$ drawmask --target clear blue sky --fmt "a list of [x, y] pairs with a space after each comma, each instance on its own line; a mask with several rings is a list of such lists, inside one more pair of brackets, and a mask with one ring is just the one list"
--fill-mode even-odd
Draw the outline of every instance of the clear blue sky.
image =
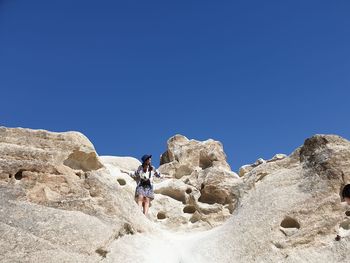
[[211, 138], [222, 141], [231, 166], [236, 171], [242, 164], [254, 162], [258, 157], [269, 158], [276, 153], [289, 153], [302, 144], [305, 138], [317, 133], [333, 133], [349, 138], [350, 130], [350, 0], [326, 1], [259, 1], [79, 1], [66, 0], [58, 1], [33, 1], [0, 0], [0, 126], [39, 128], [56, 131], [79, 130], [89, 137], [100, 155], [122, 155], [139, 157], [146, 152], [158, 157], [166, 148], [166, 139], [177, 133], [200, 140]]

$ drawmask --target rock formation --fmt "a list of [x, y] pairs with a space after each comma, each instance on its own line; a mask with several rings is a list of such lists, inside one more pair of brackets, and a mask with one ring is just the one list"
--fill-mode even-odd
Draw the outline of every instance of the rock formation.
[[[226, 224], [206, 236], [206, 245], [196, 244], [192, 249], [200, 262], [210, 262], [206, 259], [211, 258], [212, 262], [348, 262], [350, 258], [349, 219], [345, 214], [346, 206], [342, 205], [339, 193], [344, 185], [350, 183], [350, 142], [338, 136], [330, 135], [316, 135], [306, 140], [303, 145], [286, 158], [261, 164], [243, 176], [246, 192], [240, 201], [240, 204]], [[342, 237], [340, 241], [335, 241], [336, 233], [341, 233]], [[217, 248], [207, 253], [208, 246]]]
[[274, 157], [268, 160], [267, 161], [261, 158], [258, 159], [255, 163], [242, 166], [239, 170], [239, 176], [243, 176], [247, 173], [251, 171], [256, 167], [260, 165], [265, 163], [274, 162], [280, 160], [281, 160], [287, 157], [287, 155], [283, 154], [276, 154]]
[[[158, 184], [155, 189], [155, 193], [159, 194], [155, 200], [155, 204], [157, 211], [161, 211], [165, 216], [162, 223], [173, 228], [177, 226], [191, 229], [199, 227], [210, 228], [218, 225], [224, 222], [232, 213], [236, 205], [240, 195], [239, 189], [242, 181], [235, 173], [231, 171], [230, 167], [226, 160], [226, 156], [221, 143], [212, 139], [202, 142], [188, 139], [181, 135], [176, 135], [168, 140], [167, 151], [161, 157], [161, 165], [159, 169], [161, 173], [166, 175], [173, 179]], [[164, 200], [164, 196], [169, 197]]]
[[138, 160], [128, 157], [99, 157], [88, 139], [78, 132], [55, 133], [39, 130], [0, 127], [0, 262], [153, 262], [181, 263], [238, 262], [350, 262], [350, 218], [344, 213], [350, 208], [341, 201], [340, 193], [345, 184], [350, 183], [350, 141], [335, 135], [316, 135], [308, 139], [289, 156], [277, 155], [270, 160], [259, 160], [254, 164], [240, 168], [240, 177], [231, 171], [221, 144], [213, 140], [201, 142], [177, 135], [169, 139], [166, 151], [161, 157], [160, 171], [167, 177], [157, 181], [155, 187], [156, 197], [152, 204], [149, 218], [145, 217], [134, 202], [135, 182], [123, 171], [133, 171], [140, 164]]
[[41, 130], [13, 129], [1, 127], [0, 132], [0, 245], [0, 262], [97, 262], [104, 254], [110, 243], [124, 235], [150, 231], [154, 232], [153, 227], [140, 211], [128, 193], [109, 173], [107, 169], [103, 166], [92, 145], [86, 137], [77, 132], [55, 133]]
[[[209, 140], [202, 142], [194, 140], [190, 140], [185, 137], [180, 135], [176, 135], [168, 140], [168, 144], [166, 152], [161, 157], [161, 165], [158, 170], [166, 177], [156, 181], [155, 188], [155, 199], [152, 203], [150, 210], [149, 218], [153, 221], [173, 230], [179, 230], [208, 229], [221, 224], [230, 216], [236, 205], [240, 195], [239, 189], [242, 181], [235, 173], [231, 171], [228, 163], [221, 143], [213, 140]], [[141, 162], [129, 157], [106, 157], [102, 156], [101, 159], [103, 163], [118, 180], [123, 182], [130, 195], [133, 197], [136, 184], [126, 173], [121, 173], [120, 168], [125, 172], [135, 171]]]

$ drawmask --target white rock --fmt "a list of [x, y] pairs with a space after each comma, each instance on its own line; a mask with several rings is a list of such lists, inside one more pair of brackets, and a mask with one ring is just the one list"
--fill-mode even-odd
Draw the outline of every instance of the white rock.
[[[124, 262], [168, 263], [189, 262], [193, 263], [270, 262], [350, 262], [350, 222], [345, 213], [348, 207], [341, 203], [340, 193], [344, 185], [350, 183], [350, 142], [338, 136], [330, 135], [317, 135], [310, 138], [289, 156], [254, 167], [247, 175], [239, 179], [221, 160], [212, 162], [209, 166], [198, 166], [196, 152], [203, 147], [209, 152], [210, 144], [196, 142], [193, 149], [188, 145], [189, 140], [183, 137], [176, 138], [172, 146], [176, 151], [169, 151], [167, 157], [178, 156], [166, 164], [176, 163], [188, 166], [193, 171], [176, 179], [177, 166], [166, 165], [163, 169], [173, 172], [173, 178], [159, 183], [155, 187], [159, 192], [152, 204], [149, 217], [154, 223], [144, 217], [135, 203], [132, 193], [127, 189], [128, 184], [120, 185], [116, 179], [124, 173], [119, 173], [118, 166], [106, 163], [104, 167], [89, 141], [78, 133], [54, 133], [24, 129], [0, 128], [0, 262]], [[334, 240], [337, 235], [342, 236], [339, 241]], [[215, 151], [214, 156], [223, 156]], [[211, 231], [201, 231], [211, 227]], [[220, 149], [217, 143], [215, 149]]]
[[253, 166], [251, 165], [242, 165], [244, 166], [240, 167], [239, 172], [239, 176], [242, 177], [253, 169]]
[[137, 169], [141, 164], [141, 163], [138, 159], [131, 157], [127, 157], [107, 156], [100, 156], [101, 162], [104, 164], [109, 164], [124, 170], [131, 171], [136, 171]]

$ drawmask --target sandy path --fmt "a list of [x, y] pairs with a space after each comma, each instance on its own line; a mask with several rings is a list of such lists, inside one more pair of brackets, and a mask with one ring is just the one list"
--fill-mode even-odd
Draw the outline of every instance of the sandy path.
[[107, 256], [104, 262], [109, 262], [158, 263], [197, 263], [195, 262], [205, 263], [206, 261], [196, 253], [193, 253], [193, 246], [204, 239], [212, 230], [202, 232], [188, 233], [182, 233], [172, 232], [165, 230], [161, 230], [156, 234], [138, 234], [130, 236], [126, 236], [113, 242], [110, 247], [110, 251]]

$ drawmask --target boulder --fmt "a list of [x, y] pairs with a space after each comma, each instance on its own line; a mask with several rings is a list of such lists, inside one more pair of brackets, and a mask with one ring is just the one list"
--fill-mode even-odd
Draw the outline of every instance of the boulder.
[[0, 233], [0, 262], [39, 262], [45, 260], [52, 262], [96, 262], [105, 256], [111, 243], [125, 235], [131, 235], [141, 232], [151, 231], [154, 227], [143, 215], [135, 203], [132, 196], [103, 165], [90, 141], [83, 135], [77, 132], [71, 132], [57, 133], [39, 130], [0, 127]]
[[167, 151], [162, 154], [160, 164], [162, 165], [172, 163], [172, 167], [168, 165], [163, 167], [164, 171], [172, 175], [176, 173], [178, 177], [186, 175], [190, 175], [193, 170], [198, 167], [205, 169], [214, 166], [218, 167], [219, 166], [225, 169], [230, 169], [230, 167], [226, 160], [226, 154], [224, 153], [222, 144], [219, 142], [211, 139], [202, 142], [194, 140], [188, 140], [185, 136], [179, 135], [175, 135], [168, 140], [167, 145]]
[[[220, 142], [210, 139], [202, 142], [188, 139], [184, 136], [180, 135], [176, 135], [169, 139], [167, 151], [161, 157], [161, 165], [159, 168], [160, 172], [173, 179], [168, 179], [156, 185], [155, 192], [159, 194], [153, 202], [155, 203], [162, 202], [162, 198], [171, 198], [182, 203], [177, 205], [182, 207], [182, 214], [177, 211], [171, 210], [166, 213], [169, 220], [163, 220], [161, 223], [171, 228], [175, 226], [167, 222], [174, 222], [180, 214], [182, 224], [178, 224], [178, 229], [191, 228], [204, 228], [208, 229], [221, 224], [229, 217], [234, 210], [240, 197], [239, 187], [242, 182], [238, 175], [231, 171], [229, 165], [226, 160], [226, 155]], [[184, 215], [190, 213], [191, 217]], [[160, 206], [154, 206], [155, 209]]]
[[106, 156], [100, 156], [100, 159], [103, 164], [109, 164], [111, 165], [119, 168], [126, 171], [136, 171], [137, 169], [141, 164], [141, 162], [137, 159], [132, 157], [128, 157]]

